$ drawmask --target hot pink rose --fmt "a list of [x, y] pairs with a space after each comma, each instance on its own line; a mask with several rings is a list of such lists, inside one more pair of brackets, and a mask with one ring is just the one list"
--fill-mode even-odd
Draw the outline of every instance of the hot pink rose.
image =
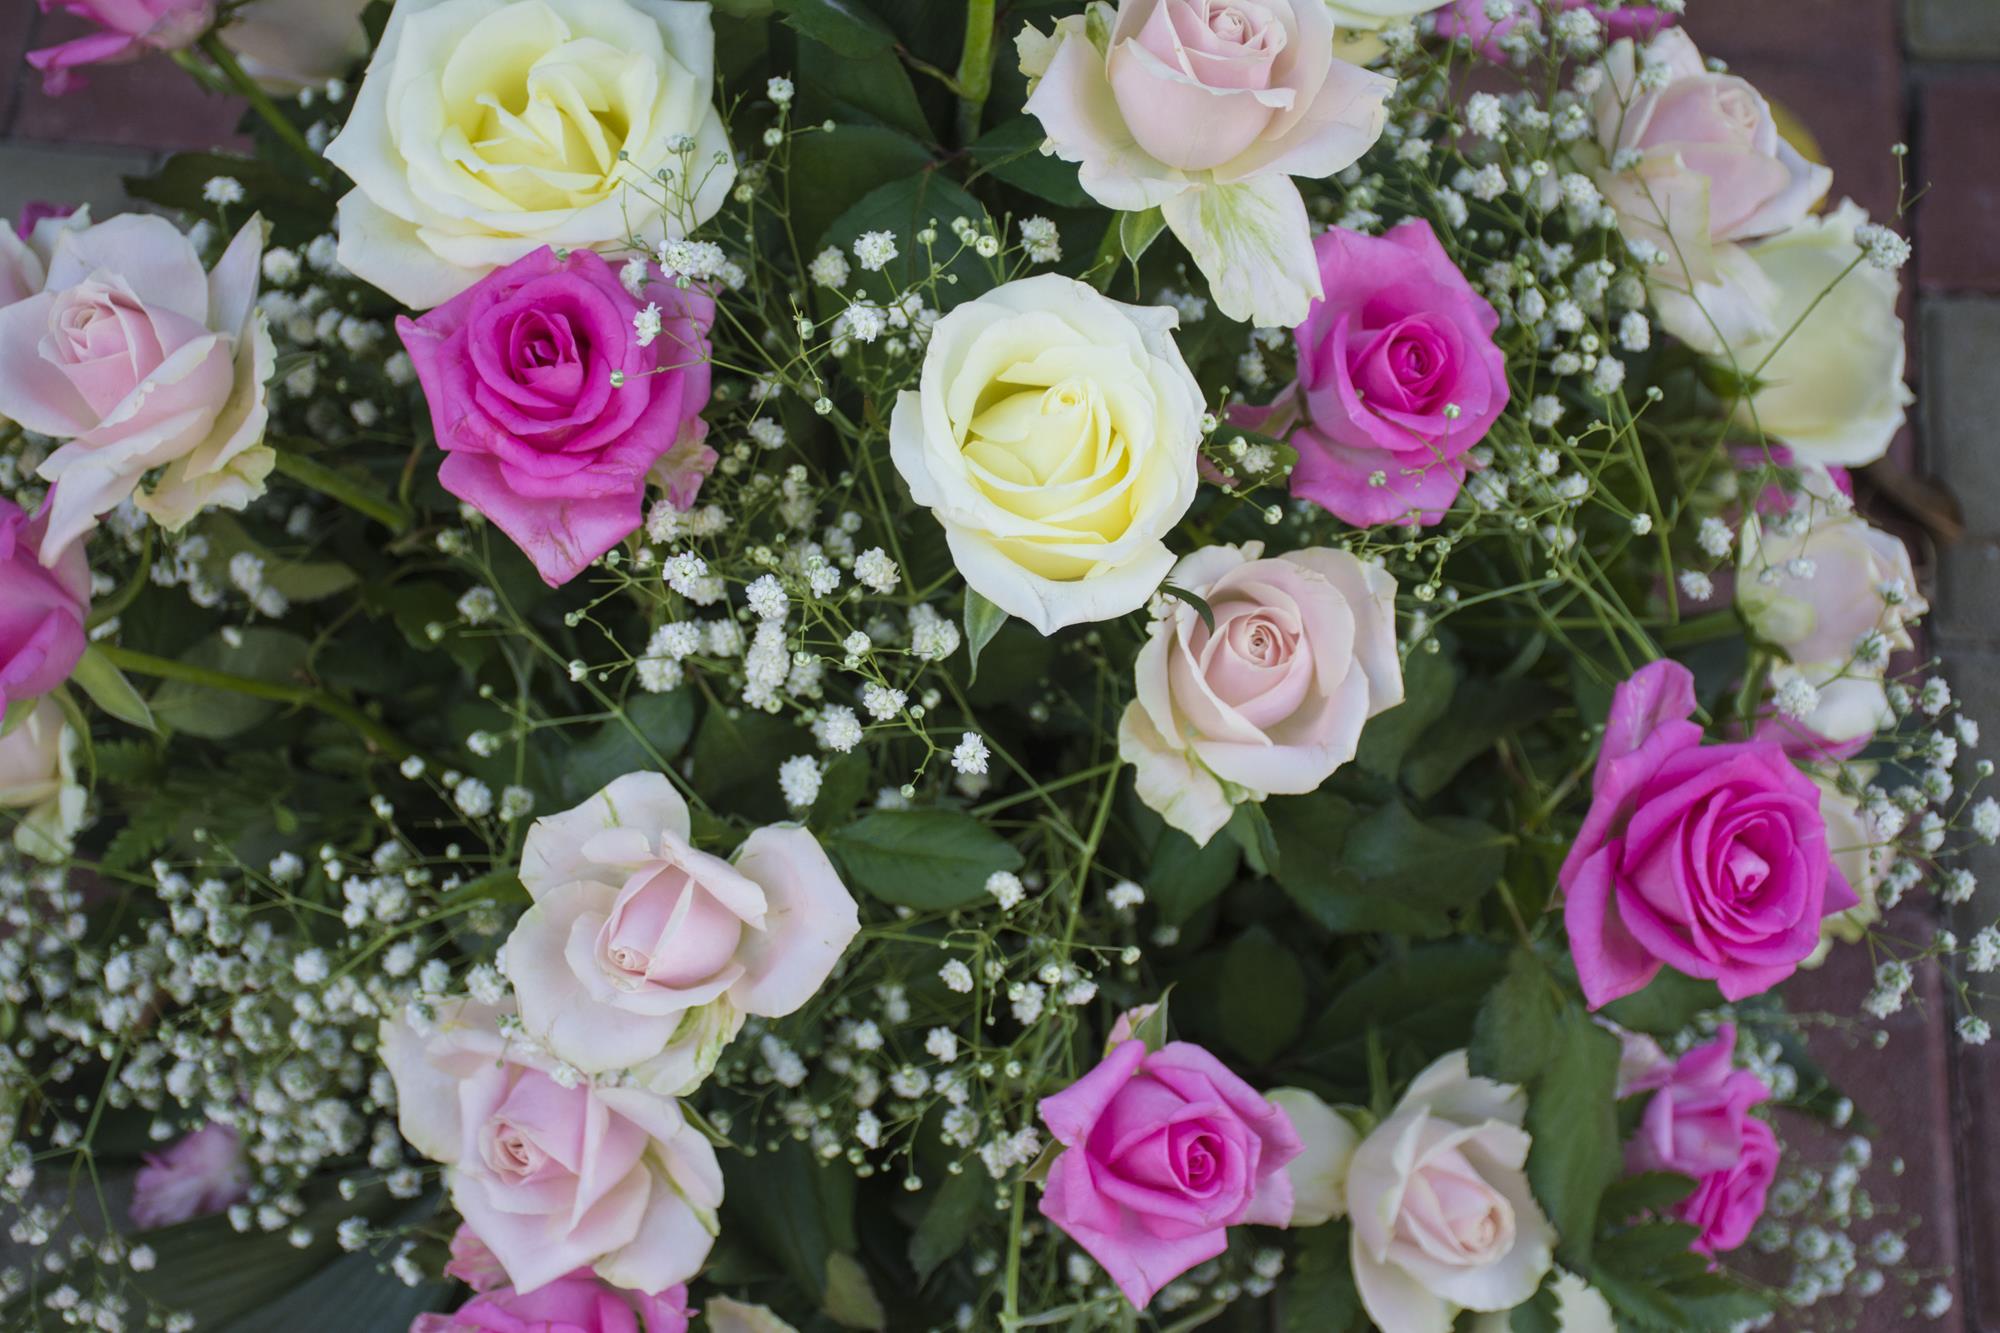
[[1295, 333], [1300, 378], [1265, 414], [1242, 414], [1245, 423], [1287, 430], [1299, 454], [1291, 489], [1353, 525], [1436, 523], [1456, 497], [1467, 472], [1463, 455], [1482, 440], [1510, 401], [1505, 358], [1493, 340], [1499, 317], [1452, 262], [1424, 219], [1409, 219], [1379, 238], [1335, 227], [1314, 242], [1326, 294]]
[[1115, 1047], [1096, 1068], [1061, 1093], [1041, 1100], [1041, 1117], [1064, 1148], [1051, 1165], [1040, 1207], [1042, 1213], [1092, 1255], [1135, 1307], [1144, 1308], [1158, 1289], [1183, 1272], [1224, 1252], [1227, 1227], [1248, 1223], [1286, 1227], [1293, 1211], [1292, 1187], [1283, 1167], [1303, 1149], [1287, 1115], [1197, 1045], [1175, 1042], [1149, 1054], [1143, 1041], [1129, 1040]]
[[91, 581], [82, 543], [74, 543], [59, 554], [52, 567], [42, 565], [38, 555], [47, 524], [46, 513], [31, 520], [18, 506], [0, 497], [0, 715], [12, 702], [45, 694], [67, 679], [88, 645], [84, 627], [89, 612]]
[[1831, 858], [1818, 788], [1774, 742], [1757, 740], [1702, 746], [1702, 729], [1689, 719], [1695, 710], [1692, 674], [1676, 662], [1661, 660], [1639, 670], [1616, 690], [1595, 773], [1593, 805], [1560, 873], [1569, 939], [1582, 987], [1592, 1009], [1644, 988], [1666, 964], [1689, 976], [1712, 979], [1731, 1001], [1763, 992], [1791, 974], [1818, 944], [1821, 918], [1855, 906], [1858, 899]]
[[275, 348], [256, 305], [265, 224], [255, 217], [241, 229], [210, 272], [188, 238], [164, 218], [129, 213], [77, 231], [57, 226], [40, 291], [0, 308], [0, 416], [63, 441], [37, 471], [54, 484], [40, 556], [48, 563], [127, 497], [167, 529], [179, 529], [208, 507], [241, 508], [262, 493], [276, 454], [262, 442], [268, 418], [266, 384], [275, 366]]
[[1651, 1092], [1639, 1129], [1627, 1150], [1627, 1167], [1634, 1172], [1662, 1171], [1685, 1175], [1698, 1181], [1696, 1192], [1676, 1208], [1675, 1215], [1702, 1228], [1693, 1248], [1711, 1254], [1740, 1246], [1762, 1211], [1778, 1153], [1770, 1127], [1749, 1114], [1751, 1108], [1769, 1099], [1771, 1090], [1753, 1073], [1732, 1067], [1737, 1031], [1725, 1023], [1712, 1043], [1694, 1048], [1674, 1062], [1656, 1065], [1621, 1085], [1620, 1097]]
[[76, 70], [87, 65], [129, 62], [151, 51], [175, 51], [193, 45], [215, 21], [216, 0], [38, 0], [44, 14], [57, 10], [99, 25], [100, 31], [50, 47], [28, 52], [27, 63], [43, 73], [44, 89], [49, 95], [61, 95], [84, 85]]
[[[1540, 0], [1511, 0], [1512, 11], [1495, 18], [1488, 13], [1492, 0], [1457, 0], [1435, 14], [1436, 32], [1445, 37], [1464, 36], [1485, 58], [1503, 63], [1509, 54], [1502, 44], [1518, 26], [1539, 31], [1542, 21]], [[1613, 41], [1629, 37], [1647, 38], [1678, 21], [1675, 17], [1639, 0], [1634, 0], [1614, 8], [1588, 0], [1561, 0], [1562, 10], [1586, 9], [1600, 21], [1606, 37]]]
[[182, 1137], [159, 1153], [148, 1154], [136, 1177], [129, 1212], [133, 1223], [142, 1229], [169, 1226], [221, 1211], [246, 1197], [250, 1179], [248, 1167], [243, 1157], [237, 1132], [225, 1124], [211, 1123]]
[[685, 1283], [651, 1294], [608, 1286], [588, 1268], [580, 1268], [532, 1292], [523, 1294], [507, 1283], [504, 1270], [469, 1227], [461, 1226], [451, 1242], [452, 1260], [444, 1270], [473, 1288], [476, 1296], [451, 1314], [426, 1313], [413, 1320], [409, 1333], [686, 1333], [690, 1323]]
[[397, 1089], [399, 1126], [418, 1151], [448, 1166], [452, 1204], [505, 1270], [515, 1292], [525, 1296], [586, 1267], [617, 1287], [660, 1293], [696, 1274], [712, 1244], [724, 1184], [712, 1146], [685, 1120], [677, 1101], [636, 1088], [558, 1082], [554, 1061], [538, 1050], [508, 1040], [498, 1027], [506, 1010], [465, 1001], [444, 1007], [436, 1023], [420, 1033], [403, 1019], [383, 1023], [381, 1052]]
[[[546, 246], [490, 276], [417, 320], [400, 319], [397, 327], [428, 397], [437, 440], [448, 455], [439, 474], [444, 487], [494, 521], [528, 554], [548, 584], [561, 586], [639, 527], [649, 472], [683, 509], [691, 503], [716, 456], [701, 443], [710, 385], [708, 332], [714, 303], [704, 292], [655, 279], [636, 300], [603, 257], [581, 248], [561, 257]], [[633, 321], [652, 305], [661, 320], [657, 337], [643, 337]]]

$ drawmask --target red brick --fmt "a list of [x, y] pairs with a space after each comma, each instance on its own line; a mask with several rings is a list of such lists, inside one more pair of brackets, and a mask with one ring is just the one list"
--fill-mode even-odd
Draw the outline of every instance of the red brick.
[[[247, 147], [234, 130], [244, 112], [240, 100], [209, 94], [169, 58], [159, 54], [124, 65], [99, 67], [86, 73], [87, 87], [56, 99], [42, 93], [39, 79], [28, 71], [19, 84], [9, 131], [13, 137], [53, 142], [171, 150]], [[40, 16], [29, 39], [33, 47], [47, 46], [88, 32], [92, 26], [60, 14]], [[26, 0], [4, 0], [5, 7], [27, 9]]]
[[1920, 284], [1928, 291], [2000, 292], [2000, 137], [1994, 133], [2000, 122], [2000, 70], [1990, 67], [1974, 71], [1942, 73], [1919, 85], [1922, 132], [1916, 154], [1915, 179], [1930, 186], [1917, 211], [1917, 265]]

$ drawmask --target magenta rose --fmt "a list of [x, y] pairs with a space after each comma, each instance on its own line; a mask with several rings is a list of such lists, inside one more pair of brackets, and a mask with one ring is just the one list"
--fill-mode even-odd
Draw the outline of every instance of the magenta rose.
[[1702, 746], [1702, 728], [1689, 720], [1695, 709], [1692, 674], [1677, 663], [1664, 659], [1640, 669], [1615, 692], [1595, 773], [1591, 810], [1559, 873], [1570, 945], [1585, 995], [1592, 1009], [1644, 988], [1666, 964], [1689, 976], [1715, 980], [1730, 1001], [1761, 993], [1790, 975], [1818, 944], [1821, 918], [1855, 906], [1858, 900], [1831, 856], [1818, 788], [1774, 741], [1754, 740]]
[[1356, 526], [1436, 523], [1455, 498], [1466, 476], [1465, 453], [1483, 439], [1510, 399], [1505, 357], [1492, 340], [1499, 317], [1452, 263], [1425, 220], [1409, 219], [1379, 238], [1335, 227], [1314, 243], [1326, 295], [1295, 331], [1299, 379], [1266, 414], [1240, 414], [1243, 424], [1290, 430], [1290, 442], [1299, 452], [1291, 490]]
[[54, 46], [27, 52], [27, 63], [42, 73], [46, 94], [61, 95], [83, 86], [76, 69], [90, 65], [128, 62], [150, 52], [179, 50], [194, 44], [213, 24], [216, 14], [215, 0], [38, 0], [43, 14], [58, 10], [97, 25], [99, 30]]
[[[710, 382], [708, 333], [715, 308], [708, 294], [655, 279], [635, 299], [603, 257], [583, 249], [561, 255], [544, 246], [417, 320], [399, 319], [398, 328], [428, 398], [438, 442], [448, 455], [439, 474], [445, 488], [486, 515], [519, 545], [552, 587], [565, 583], [639, 527], [649, 474], [662, 485], [678, 508], [690, 506], [715, 455], [702, 442]], [[651, 307], [661, 323], [656, 337], [640, 333], [634, 322]]]
[[[1491, 0], [1456, 0], [1435, 14], [1436, 30], [1443, 37], [1465, 36], [1473, 48], [1488, 59], [1503, 63], [1509, 54], [1501, 43], [1519, 26], [1538, 31], [1542, 25], [1541, 0], [1511, 0], [1511, 11], [1493, 16]], [[1562, 10], [1586, 9], [1598, 19], [1609, 42], [1629, 37], [1648, 38], [1676, 22], [1676, 17], [1639, 0], [1632, 0], [1615, 8], [1590, 0], [1561, 0]]]
[[1136, 1308], [1144, 1308], [1160, 1287], [1226, 1249], [1226, 1228], [1243, 1223], [1288, 1226], [1294, 1199], [1284, 1166], [1303, 1149], [1286, 1114], [1197, 1045], [1175, 1042], [1149, 1053], [1143, 1041], [1128, 1040], [1116, 1045], [1096, 1068], [1068, 1088], [1040, 1102], [1041, 1117], [1064, 1148], [1051, 1165], [1040, 1206], [1042, 1213], [1092, 1255]]
[[1634, 1172], [1669, 1172], [1694, 1178], [1698, 1188], [1673, 1211], [1676, 1217], [1701, 1229], [1693, 1248], [1709, 1255], [1741, 1246], [1763, 1209], [1777, 1158], [1775, 1139], [1768, 1125], [1750, 1114], [1751, 1108], [1769, 1099], [1771, 1090], [1753, 1073], [1733, 1067], [1736, 1028], [1724, 1023], [1712, 1043], [1692, 1049], [1674, 1062], [1663, 1062], [1622, 1084], [1620, 1096], [1651, 1093], [1638, 1131], [1627, 1150], [1627, 1167]]
[[685, 1333], [689, 1327], [688, 1291], [684, 1282], [651, 1294], [604, 1284], [589, 1267], [579, 1268], [531, 1292], [523, 1293], [508, 1284], [503, 1267], [468, 1226], [461, 1225], [450, 1244], [452, 1259], [444, 1271], [473, 1288], [474, 1298], [450, 1314], [426, 1313], [415, 1318], [409, 1333]]
[[210, 1123], [175, 1141], [159, 1153], [147, 1154], [135, 1180], [129, 1214], [134, 1224], [142, 1228], [166, 1227], [218, 1212], [247, 1197], [250, 1175], [237, 1132], [226, 1124]]
[[88, 645], [85, 629], [90, 603], [91, 581], [82, 541], [70, 544], [58, 554], [52, 566], [44, 566], [37, 557], [47, 528], [47, 512], [32, 519], [11, 502], [0, 497], [0, 714], [13, 702], [45, 694], [67, 679]]

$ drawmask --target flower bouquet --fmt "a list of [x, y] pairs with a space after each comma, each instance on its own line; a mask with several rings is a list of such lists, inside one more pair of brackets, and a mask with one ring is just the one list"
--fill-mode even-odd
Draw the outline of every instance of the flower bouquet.
[[[44, 0], [93, 26], [31, 58], [53, 92], [82, 95], [98, 63], [163, 58], [246, 101], [246, 155], [181, 155], [128, 188], [153, 209], [99, 218], [55, 200], [0, 228], [0, 1034], [0, 1301], [8, 1328], [514, 1330], [1733, 1330], [1950, 1298], [1901, 1263], [1910, 1227], [1869, 1195], [1867, 1111], [1827, 1083], [1803, 1036], [1867, 1033], [1935, 969], [1971, 1043], [2000, 931], [1930, 935], [1898, 903], [1971, 896], [1963, 848], [2000, 837], [1977, 734], [1911, 633], [1926, 607], [1903, 540], [1871, 523], [1850, 470], [1881, 460], [1906, 415], [1896, 231], [1859, 210], [1754, 86], [1703, 57], [1678, 0], [160, 0]], [[1835, 950], [1864, 947], [1877, 969], [1858, 1017], [1788, 1009], [1785, 983]]]

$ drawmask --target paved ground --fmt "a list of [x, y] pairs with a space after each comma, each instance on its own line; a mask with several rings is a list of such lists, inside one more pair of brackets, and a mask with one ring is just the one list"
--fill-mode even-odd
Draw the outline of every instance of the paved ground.
[[[1836, 192], [1854, 196], [1879, 220], [1894, 217], [1901, 189], [1891, 142], [1909, 144], [1903, 168], [1915, 206], [1900, 224], [1916, 244], [1910, 294], [1911, 376], [1922, 396], [1921, 412], [1893, 455], [1900, 477], [1936, 477], [1958, 495], [1965, 514], [1966, 538], [1945, 549], [1912, 524], [1936, 607], [1932, 644], [1994, 744], [2000, 745], [2000, 447], [1993, 405], [2000, 364], [2000, 0], [1690, 0], [1690, 26], [1710, 54], [1724, 58], [1808, 125], [1836, 173]], [[1901, 1173], [1882, 1172], [1895, 1207], [1924, 1219], [1913, 1244], [1913, 1262], [1951, 1271], [1956, 1306], [1933, 1325], [1886, 1298], [1863, 1320], [1863, 1333], [1930, 1327], [1949, 1333], [2000, 1333], [2000, 1048], [1967, 1052], [1949, 1038], [1952, 1010], [1929, 977], [1926, 1006], [1895, 1019], [1887, 1055], [1820, 1041], [1821, 1057], [1882, 1127], [1877, 1159], [1901, 1158]], [[228, 99], [204, 95], [169, 62], [155, 61], [98, 73], [89, 92], [58, 100], [45, 97], [21, 67], [19, 52], [67, 35], [66, 19], [38, 15], [28, 0], [0, 0], [0, 215], [11, 215], [30, 197], [116, 204], [121, 174], [143, 170], [164, 152], [229, 143], [239, 109]], [[1853, 1014], [1869, 982], [1869, 959], [1852, 949], [1800, 986], [1810, 1003], [1833, 1014]], [[1991, 887], [1953, 923], [1963, 936], [2000, 916], [2000, 854], [1987, 853], [1974, 865]], [[1910, 938], [1926, 938], [1939, 922], [1921, 905], [1900, 922]]]

